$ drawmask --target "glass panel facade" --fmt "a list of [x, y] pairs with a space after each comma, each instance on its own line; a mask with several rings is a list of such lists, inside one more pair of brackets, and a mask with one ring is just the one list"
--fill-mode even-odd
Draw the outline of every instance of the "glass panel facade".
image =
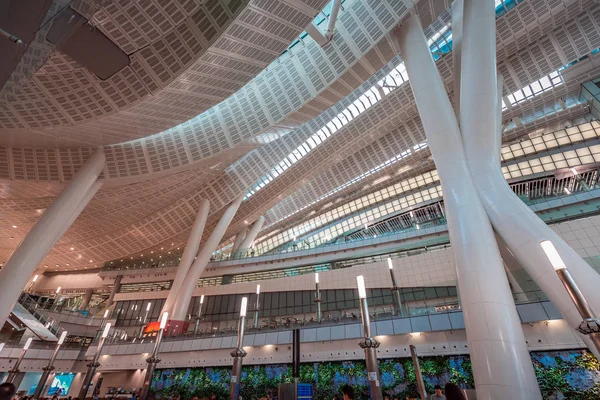
[[[307, 291], [270, 292], [261, 294], [260, 314], [261, 318], [270, 317], [275, 318], [296, 317], [306, 314], [316, 314], [315, 290]], [[247, 296], [249, 300], [248, 308], [250, 317], [255, 307], [256, 293], [209, 296], [205, 297], [202, 309], [202, 317], [204, 321], [221, 321], [236, 320], [239, 316], [239, 310], [242, 297]], [[141, 325], [146, 322], [158, 320], [164, 301], [165, 300], [137, 300], [117, 302], [112, 318], [117, 318], [116, 326], [130, 326]], [[359, 302], [357, 290], [353, 289], [321, 290], [321, 306], [323, 317], [339, 318], [347, 312], [352, 312], [358, 314]], [[404, 302], [439, 299], [442, 304], [443, 298], [456, 297], [456, 287], [401, 288], [401, 296]], [[375, 307], [386, 307], [392, 310], [393, 298], [391, 289], [383, 288], [367, 290], [369, 305]], [[198, 315], [199, 297], [194, 297], [191, 302], [188, 315], [193, 318]], [[150, 311], [146, 314], [148, 303], [150, 303]]]

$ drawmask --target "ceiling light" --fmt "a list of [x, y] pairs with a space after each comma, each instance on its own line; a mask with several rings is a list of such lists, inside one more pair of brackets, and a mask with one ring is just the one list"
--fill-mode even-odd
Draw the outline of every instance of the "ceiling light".
[[12, 225], [12, 228], [17, 228], [17, 226], [16, 225]]
[[74, 249], [74, 247], [71, 247], [70, 250], [73, 251]]

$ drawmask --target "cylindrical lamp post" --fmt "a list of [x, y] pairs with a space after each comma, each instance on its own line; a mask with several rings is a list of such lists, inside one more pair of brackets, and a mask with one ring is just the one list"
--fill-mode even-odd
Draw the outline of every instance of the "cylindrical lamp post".
[[392, 259], [388, 257], [387, 260], [388, 265], [392, 282], [392, 291], [395, 304], [396, 308], [396, 312], [398, 316], [404, 316], [404, 312], [400, 292], [400, 288], [398, 287], [393, 267]]
[[148, 318], [149, 312], [152, 306], [152, 304], [150, 301], [147, 305], [147, 306], [144, 319], [144, 323], [146, 323]]
[[140, 338], [144, 337], [143, 336], [144, 329], [145, 325], [147, 322], [149, 312], [152, 306], [152, 304], [150, 301], [147, 305], [147, 306], [145, 314], [144, 319], [140, 328], [139, 337]]
[[162, 339], [165, 327], [166, 327], [168, 319], [168, 312], [164, 312], [161, 318], [159, 329], [156, 340], [152, 355], [146, 360], [148, 364], [148, 369], [147, 367], [144, 383], [140, 397], [141, 400], [147, 400], [149, 392], [151, 385], [153, 375], [157, 364], [161, 361], [158, 357], [159, 353], [159, 349]]
[[109, 314], [109, 310], [107, 308], [104, 313], [101, 322], [99, 330], [102, 330], [107, 319]]
[[371, 400], [383, 400], [376, 351], [380, 344], [380, 343], [371, 336], [370, 322], [365, 285], [363, 276], [357, 276], [358, 293], [360, 300], [360, 307], [362, 318], [364, 336], [364, 340], [358, 343], [363, 350], [364, 348], [366, 365], [370, 390], [370, 396]]
[[204, 300], [204, 295], [201, 295], [200, 300], [199, 307], [194, 330], [194, 335], [197, 335], [199, 328], [200, 319], [202, 314], [202, 308]]
[[547, 257], [554, 268], [558, 276], [578, 311], [583, 320], [577, 329], [581, 333], [589, 336], [597, 350], [600, 351], [600, 320], [597, 319], [566, 266], [560, 255], [553, 244], [550, 240], [543, 240], [540, 244]]
[[32, 399], [39, 399], [43, 393], [50, 374], [55, 369], [53, 365], [55, 360], [62, 345], [67, 335], [67, 331], [63, 331], [58, 341], [54, 351], [50, 359], [48, 364], [43, 368], [43, 372], [41, 376]]
[[257, 329], [259, 325], [259, 316], [260, 304], [259, 300], [260, 294], [260, 284], [257, 285], [256, 294], [255, 312], [254, 315], [254, 328]]
[[241, 372], [243, 360], [247, 353], [243, 349], [243, 344], [245, 321], [247, 306], [247, 297], [243, 297], [241, 302], [240, 315], [238, 326], [238, 330], [236, 348], [230, 353], [233, 358], [233, 364], [230, 388], [230, 393], [229, 400], [238, 400], [239, 392], [240, 388]]
[[93, 358], [91, 362], [87, 364], [88, 368], [78, 397], [79, 400], [85, 400], [88, 389], [91, 383], [94, 376], [96, 369], [101, 365], [98, 361], [101, 354], [102, 349], [111, 327], [111, 323], [106, 323], [98, 344], [96, 351]]
[[36, 282], [39, 277], [39, 276], [37, 273], [32, 280], [31, 283], [26, 291], [26, 292], [30, 292], [32, 288]]
[[54, 302], [53, 306], [54, 310], [58, 310], [58, 307], [59, 295], [61, 291], [61, 287], [59, 285], [56, 290], [54, 296]]
[[18, 373], [20, 372], [19, 367], [27, 351], [30, 346], [33, 339], [31, 336], [30, 338], [28, 338], [20, 354], [14, 366], [9, 372], [6, 382], [8, 382], [13, 383]]
[[95, 339], [98, 339], [100, 332], [102, 332], [104, 328], [109, 314], [109, 310], [107, 308], [104, 313], [99, 327], [97, 331]]
[[316, 290], [314, 302], [316, 303], [317, 307], [317, 322], [320, 323], [322, 319], [321, 306], [321, 300], [319, 281], [319, 272], [315, 273], [315, 280]]

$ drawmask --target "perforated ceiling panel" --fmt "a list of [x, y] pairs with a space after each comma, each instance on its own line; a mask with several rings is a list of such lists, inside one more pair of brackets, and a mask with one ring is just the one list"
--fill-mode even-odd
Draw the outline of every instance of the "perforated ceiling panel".
[[[391, 55], [389, 40], [386, 35], [408, 12], [399, 2], [385, 2], [371, 6], [356, 1], [340, 15], [338, 39], [322, 50], [311, 40], [306, 40], [304, 46], [296, 46], [294, 55], [270, 67], [250, 83], [208, 112], [164, 132], [139, 140], [149, 149], [153, 147], [155, 153], [166, 153], [167, 141], [179, 140], [187, 149], [186, 158], [176, 157], [164, 163], [152, 162], [140, 155], [137, 164], [150, 164], [151, 173], [196, 162], [224, 151], [262, 132], [296, 110], [346, 71], [362, 54], [356, 43], [367, 39], [369, 45], [364, 52], [382, 40], [386, 58]], [[209, 86], [215, 100], [232, 93], [236, 86], [257, 74], [264, 65], [252, 65], [247, 58], [230, 58], [231, 52], [210, 50], [170, 85], [152, 97], [115, 114], [69, 128], [45, 129], [45, 134], [71, 140], [73, 144], [82, 140], [90, 144], [100, 141], [115, 141], [143, 136], [153, 131], [152, 126], [163, 123], [167, 126], [176, 125], [179, 118], [193, 109], [185, 106], [201, 104], [207, 97], [198, 95], [196, 88]], [[221, 37], [228, 38], [235, 24], [246, 25], [256, 19], [264, 30], [291, 29], [261, 7], [274, 2], [251, 2]], [[395, 18], [384, 18], [388, 26], [378, 25], [379, 29], [368, 36], [357, 30], [355, 39], [343, 28], [344, 18], [352, 18], [356, 7], [360, 13], [381, 14], [386, 12]], [[136, 78], [122, 77], [118, 84], [125, 89], [118, 90], [111, 80], [120, 78], [116, 76], [101, 84], [112, 94], [108, 107], [119, 110], [129, 97], [144, 96], [133, 91]], [[306, 78], [313, 63], [326, 79], [316, 88]], [[132, 63], [131, 71], [144, 85], [135, 88], [154, 91]], [[221, 76], [210, 81], [199, 66], [210, 66], [210, 72], [217, 70]], [[269, 11], [290, 17], [294, 9], [281, 4], [286, 10], [277, 8]], [[34, 131], [32, 135], [19, 135], [25, 140], [47, 142], [47, 137], [42, 140]], [[123, 152], [123, 143], [112, 146], [114, 152]], [[6, 129], [4, 138], [11, 139], [11, 131]], [[123, 129], [130, 130], [132, 135], [122, 136]], [[234, 72], [225, 83], [222, 76]], [[339, 60], [331, 62], [332, 55], [338, 55]], [[109, 177], [115, 177], [114, 170], [109, 170]], [[64, 119], [71, 116], [58, 112]], [[301, 63], [306, 56], [309, 64]], [[19, 109], [24, 111], [29, 108], [25, 105]], [[383, 59], [377, 63], [382, 64], [388, 60]], [[320, 106], [325, 109], [331, 103]], [[266, 34], [259, 40], [266, 40]], [[122, 95], [128, 90], [129, 96]], [[130, 73], [127, 68], [122, 73]], [[215, 104], [210, 99], [207, 104]]]
[[[33, 79], [32, 90], [36, 90], [41, 98], [37, 104], [28, 99], [4, 96], [0, 112], [1, 127], [6, 128], [2, 140], [31, 145], [45, 145], [49, 141], [35, 131], [15, 132], [14, 127], [45, 128], [45, 134], [59, 138], [68, 137], [79, 144], [86, 143], [100, 144], [117, 143], [149, 135], [167, 129], [196, 115], [223, 100], [257, 74], [282, 52], [318, 12], [309, 7], [296, 8], [279, 2], [253, 1], [251, 5], [242, 0], [223, 2], [216, 0], [156, 1], [147, 0], [142, 2], [119, 1], [105, 2], [79, 2], [74, 5], [90, 13], [96, 9], [90, 22], [130, 55], [130, 65], [105, 81], [101, 81], [89, 74], [77, 75], [72, 69], [62, 70], [52, 67], [40, 69]], [[209, 74], [211, 70], [219, 70], [218, 76], [228, 69], [242, 77], [238, 83], [225, 83]], [[179, 76], [189, 69], [202, 72], [204, 76], [195, 86], [189, 87], [188, 82]], [[88, 99], [84, 96], [89, 90], [97, 91], [89, 94], [103, 105], [87, 113], [82, 110]], [[44, 85], [56, 81], [66, 83], [61, 88], [61, 99], [55, 93], [43, 91]], [[49, 114], [59, 114], [64, 118], [46, 117], [42, 124], [34, 124], [35, 118], [45, 111]], [[177, 103], [165, 89], [177, 90]], [[150, 113], [155, 119], [138, 127]], [[111, 133], [106, 133], [105, 125], [111, 126]], [[53, 104], [57, 109], [48, 110], [49, 104]], [[51, 127], [65, 124], [58, 130]], [[69, 103], [60, 100], [65, 97], [69, 99]], [[37, 110], [43, 103], [46, 109]], [[163, 107], [155, 107], [162, 100]], [[128, 116], [121, 115], [127, 108]], [[129, 119], [129, 124], [119, 125]], [[320, 0], [321, 7], [327, 0]]]
[[[301, 143], [323, 126], [399, 62], [399, 57], [387, 64], [396, 53], [393, 41], [384, 33], [375, 45], [364, 47], [363, 41], [373, 41], [375, 32], [371, 26], [353, 30], [352, 38], [342, 22], [338, 33], [339, 43], [320, 51], [307, 44], [304, 49], [307, 62], [318, 65], [317, 76], [306, 74], [300, 55], [282, 61], [288, 68], [269, 68], [225, 102], [205, 113], [196, 125], [184, 124], [171, 129], [168, 135], [162, 134], [106, 148], [108, 183], [47, 258], [48, 268], [93, 267], [97, 262], [122, 257], [166, 256], [182, 245], [201, 199], [208, 198], [213, 204], [207, 230], [212, 229], [226, 204], [249, 187]], [[226, 236], [231, 236], [246, 222], [250, 223], [289, 195], [294, 194], [269, 213], [270, 221], [309, 204], [325, 193], [401, 151], [424, 140], [409, 86], [405, 83], [340, 130], [242, 206]], [[506, 15], [535, 12], [537, 23], [523, 23], [528, 43], [512, 31], [499, 35], [499, 63], [506, 76], [505, 93], [511, 93], [568, 62], [568, 55], [582, 56], [600, 45], [587, 31], [586, 24], [597, 26], [599, 7], [583, 1], [560, 1], [569, 18], [560, 24], [553, 19], [541, 19], [547, 12], [541, 9], [516, 8]], [[21, 181], [16, 190], [7, 185], [0, 193], [3, 198], [0, 209], [19, 222], [0, 237], [0, 259], [7, 256], [36, 219], [35, 213], [47, 206], [61, 186], [55, 184], [25, 183], [21, 180], [67, 181], [92, 151], [88, 147], [52, 149], [0, 149], [0, 176]], [[165, 174], [233, 146], [235, 140], [245, 141], [248, 132], [272, 131], [276, 118], [283, 119], [309, 106], [309, 99], [322, 89], [321, 94], [310, 103], [310, 112], [319, 116], [306, 122], [307, 114], [296, 119], [302, 124], [281, 138], [270, 142], [240, 158], [257, 145], [246, 146], [233, 156], [221, 157], [203, 165], [207, 170], [192, 169], [169, 176]], [[538, 117], [556, 104], [556, 98], [574, 95], [574, 84], [568, 84], [518, 104], [507, 111], [506, 116]], [[376, 2], [372, 9], [368, 4], [341, 14], [360, 19], [393, 10], [400, 2]], [[186, 91], [184, 86], [165, 89], [170, 101], [157, 100], [156, 110], [135, 128], [142, 130], [156, 119], [167, 118], [159, 114], [177, 99], [177, 90]], [[112, 180], [158, 173], [165, 173], [163, 178], [133, 185], [111, 187]], [[447, 86], [453, 86], [451, 56], [446, 56], [437, 61]], [[439, 19], [431, 18], [428, 36], [449, 20], [446, 7], [439, 11]], [[241, 81], [254, 73], [240, 68], [241, 64], [229, 67], [241, 75], [232, 74], [228, 81]], [[65, 58], [56, 58], [55, 65], [62, 63], [75, 75], [82, 70]], [[567, 34], [570, 47], [562, 48], [554, 43], [557, 32]], [[81, 115], [94, 111], [88, 103], [82, 107], [71, 99], [66, 99]], [[436, 10], [431, 2], [419, 10], [423, 21]], [[190, 68], [182, 75], [191, 81], [200, 73]], [[363, 53], [369, 54], [350, 66], [344, 57], [360, 57]], [[136, 116], [123, 113], [121, 122], [134, 121]], [[252, 2], [245, 10], [258, 8], [262, 3]], [[220, 54], [213, 54], [219, 61], [231, 60]], [[101, 128], [111, 135], [113, 124]], [[555, 12], [550, 14], [558, 21], [564, 16]], [[288, 221], [305, 218], [301, 212]], [[544, 58], [537, 62], [539, 50], [544, 52]], [[33, 88], [26, 99], [37, 96]], [[15, 198], [29, 196], [31, 200], [25, 201]], [[227, 32], [218, 37], [230, 38]], [[220, 73], [228, 67], [218, 67]]]

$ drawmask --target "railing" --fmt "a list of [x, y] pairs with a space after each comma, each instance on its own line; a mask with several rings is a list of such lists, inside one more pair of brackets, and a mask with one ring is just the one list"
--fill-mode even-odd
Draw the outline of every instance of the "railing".
[[[388, 235], [415, 231], [429, 227], [446, 224], [443, 208], [443, 199], [439, 202], [406, 212], [369, 226], [364, 229], [350, 231], [339, 237], [328, 240], [319, 239], [290, 242], [276, 249], [261, 253], [251, 250], [245, 254], [236, 254], [232, 257], [228, 254], [219, 254], [212, 258], [214, 262], [256, 257], [262, 255], [279, 254], [333, 245], [341, 243], [380, 237]], [[527, 204], [533, 204], [567, 196], [573, 193], [583, 192], [600, 187], [599, 183], [600, 173], [598, 169], [588, 171], [559, 179], [554, 176], [541, 178], [510, 184], [511, 189]]]
[[[269, 318], [260, 318], [259, 328], [254, 328], [252, 318], [248, 319], [245, 329], [247, 333], [264, 333], [288, 330], [292, 329], [354, 324], [361, 321], [359, 307], [331, 311], [323, 311], [322, 322], [317, 322], [315, 313], [307, 313], [302, 315], [284, 316]], [[403, 315], [395, 315], [393, 303], [369, 307], [371, 322], [390, 320], [401, 318], [409, 318], [438, 315], [446, 313], [453, 313], [462, 311], [460, 301], [457, 297], [447, 297], [420, 301], [421, 304], [404, 303]], [[173, 341], [212, 337], [219, 337], [235, 335], [238, 327], [233, 322], [225, 327], [216, 326], [204, 327], [194, 334], [195, 319], [191, 319], [188, 333], [175, 336], [165, 336], [163, 340], [168, 341]], [[540, 290], [512, 293], [516, 305], [538, 303], [548, 301], [547, 297]], [[125, 337], [124, 331], [134, 329], [138, 331], [140, 327], [121, 327], [117, 335], [113, 334], [109, 336], [108, 344], [138, 343], [142, 340], [148, 341], [154, 339], [151, 337], [140, 337], [136, 335]], [[200, 323], [205, 326], [207, 324], [223, 324], [231, 321], [206, 320], [201, 318]], [[253, 317], [253, 311], [249, 311], [249, 316]]]
[[78, 310], [74, 307], [69, 305], [65, 302], [59, 302], [51, 297], [40, 295], [37, 300], [29, 296], [28, 303], [35, 303], [37, 309], [46, 311], [57, 314], [74, 315], [83, 318], [92, 318], [104, 308], [97, 306], [82, 310]]
[[[262, 252], [250, 250], [246, 253], [232, 255], [224, 253], [213, 256], [211, 262], [229, 261], [233, 260], [251, 258], [260, 256], [282, 254], [329, 246], [333, 246], [343, 243], [376, 238], [394, 234], [415, 232], [424, 228], [446, 224], [443, 208], [443, 201], [441, 198], [438, 202], [394, 216], [383, 221], [373, 224], [365, 229], [355, 229], [333, 239], [325, 240], [319, 238], [315, 239], [300, 240], [296, 242], [289, 242], [277, 248]], [[568, 196], [573, 193], [585, 192], [600, 187], [600, 170], [596, 168], [582, 173], [565, 177], [559, 179], [554, 176], [539, 178], [510, 184], [511, 189], [528, 205]], [[105, 265], [104, 271], [131, 270], [154, 268], [164, 268], [177, 266], [179, 262], [179, 254], [172, 259], [156, 261], [152, 263], [141, 262], [124, 265]], [[213, 286], [220, 283], [213, 278], [209, 278], [215, 281], [198, 286]]]
[[50, 315], [47, 310], [39, 306], [39, 304], [31, 297], [26, 293], [22, 293], [19, 299], [19, 303], [41, 323], [44, 324], [46, 328], [56, 336], [59, 336], [63, 329], [53, 316]]

